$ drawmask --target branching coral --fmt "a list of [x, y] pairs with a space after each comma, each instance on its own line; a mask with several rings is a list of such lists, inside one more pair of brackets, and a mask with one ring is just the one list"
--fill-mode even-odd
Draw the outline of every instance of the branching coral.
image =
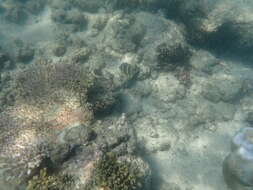
[[27, 188], [27, 190], [69, 190], [73, 182], [73, 180], [71, 176], [65, 175], [49, 175], [46, 168], [42, 168], [44, 169], [41, 169], [38, 175], [33, 176], [33, 178], [29, 180]]
[[[133, 168], [129, 162], [125, 161], [119, 162], [117, 157], [116, 154], [109, 152], [104, 155], [99, 161], [97, 161], [95, 165], [94, 176], [93, 184], [92, 185], [104, 190], [130, 190], [139, 189], [142, 187], [141, 172], [139, 172], [138, 168]], [[86, 189], [90, 190], [90, 187]]]

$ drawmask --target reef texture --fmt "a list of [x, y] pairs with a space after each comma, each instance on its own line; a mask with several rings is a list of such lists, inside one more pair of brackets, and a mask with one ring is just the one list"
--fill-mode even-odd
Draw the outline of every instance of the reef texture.
[[[105, 135], [106, 130], [100, 133], [98, 129], [94, 131], [92, 123], [99, 112], [100, 114], [114, 103], [113, 93], [109, 88], [103, 90], [106, 85], [106, 80], [102, 81], [98, 81], [87, 72], [88, 70], [80, 65], [76, 64], [62, 63], [51, 63], [40, 60], [39, 62], [13, 74], [15, 85], [13, 92], [15, 103], [11, 106], [1, 113], [0, 122], [1, 131], [0, 140], [1, 145], [0, 158], [0, 164], [1, 180], [6, 181], [11, 184], [27, 185], [31, 189], [38, 189], [39, 182], [28, 182], [32, 177], [32, 181], [36, 179], [35, 174], [43, 178], [45, 171], [40, 168], [47, 168], [54, 175], [58, 175], [59, 171], [64, 171], [64, 167], [68, 167], [66, 163], [62, 169], [62, 164], [69, 162], [73, 164], [72, 156], [82, 160], [82, 175], [88, 175], [89, 171], [87, 168], [91, 164], [93, 160], [99, 159], [101, 151], [109, 151], [117, 147], [123, 143], [127, 143], [130, 137], [128, 133], [126, 134], [122, 131], [118, 131], [115, 137], [119, 136], [116, 140], [115, 144], [105, 145], [112, 142], [103, 142], [100, 136]], [[92, 146], [89, 153], [83, 161], [82, 153], [87, 154], [85, 146]], [[90, 178], [85, 179], [80, 182], [84, 188]], [[75, 157], [76, 151], [80, 151], [79, 158]], [[102, 123], [100, 127], [107, 127]], [[45, 178], [50, 181], [52, 178]], [[75, 177], [80, 179], [80, 175]], [[122, 139], [119, 137], [123, 135]]]
[[[221, 173], [222, 162], [229, 151], [228, 140], [239, 128], [251, 126], [253, 122], [252, 43], [252, 19], [253, 5], [250, 0], [73, 0], [0, 0], [0, 45], [0, 147], [0, 188], [12, 190], [28, 188], [32, 189], [55, 188], [54, 183], [60, 183], [63, 176], [70, 176], [73, 182], [70, 189], [75, 190], [89, 188], [93, 190], [124, 189], [166, 189], [223, 190], [227, 188]], [[150, 170], [147, 163], [138, 156], [144, 153], [155, 174], [150, 185]], [[227, 159], [234, 160], [241, 154], [233, 151]], [[121, 174], [115, 167], [125, 171], [126, 175], [135, 177], [123, 178]], [[141, 178], [136, 177], [133, 171], [141, 171]], [[111, 180], [119, 175], [119, 182]], [[114, 171], [111, 176], [103, 172]], [[140, 180], [140, 187], [134, 178]], [[107, 162], [112, 163], [112, 167], [108, 167]]]

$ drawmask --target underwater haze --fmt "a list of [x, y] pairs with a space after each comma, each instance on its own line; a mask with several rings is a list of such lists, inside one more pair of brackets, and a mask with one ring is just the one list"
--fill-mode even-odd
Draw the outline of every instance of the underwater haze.
[[253, 0], [0, 0], [0, 190], [253, 190]]

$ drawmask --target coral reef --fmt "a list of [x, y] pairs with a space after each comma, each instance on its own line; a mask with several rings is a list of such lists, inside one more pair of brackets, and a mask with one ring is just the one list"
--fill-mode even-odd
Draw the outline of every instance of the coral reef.
[[126, 9], [130, 10], [132, 9], [149, 8], [153, 9], [156, 8], [161, 7], [166, 4], [167, 1], [161, 0], [124, 0], [114, 0], [110, 2], [112, 3], [112, 4], [115, 9]]
[[66, 175], [49, 175], [46, 168], [44, 168], [40, 170], [38, 175], [33, 176], [28, 182], [27, 188], [25, 189], [30, 190], [68, 190], [70, 189], [73, 182], [72, 178], [70, 176]]
[[32, 14], [36, 15], [40, 13], [44, 8], [48, 1], [46, 0], [28, 0], [26, 3], [26, 7], [28, 11]]
[[118, 17], [114, 22], [110, 22], [108, 23], [106, 29], [105, 27], [105, 32], [108, 32], [108, 38], [106, 39], [106, 43], [115, 51], [120, 52], [118, 53], [136, 52], [141, 45], [141, 43], [144, 37], [146, 32], [146, 28], [143, 24], [138, 22], [133, 15], [128, 16], [124, 16], [124, 14], [120, 14], [116, 16]]
[[189, 48], [180, 44], [168, 45], [170, 44], [165, 43], [161, 43], [161, 44], [157, 46], [156, 51], [157, 53], [158, 67], [162, 69], [172, 69], [172, 70], [179, 66], [189, 67], [189, 60], [192, 54]]
[[102, 31], [106, 25], [108, 20], [108, 17], [106, 16], [101, 16], [97, 17], [92, 25], [92, 28], [98, 32]]
[[191, 62], [190, 63], [191, 67], [199, 71], [209, 74], [213, 74], [213, 73], [217, 67], [222, 66], [222, 64], [221, 60], [220, 60], [210, 53], [210, 52], [202, 50], [201, 50], [194, 52], [191, 58]]
[[[223, 52], [233, 52], [237, 55], [250, 55], [252, 48], [252, 5], [241, 8], [245, 15], [237, 14], [239, 9], [233, 9], [230, 2], [241, 2], [240, 6], [244, 4], [243, 0], [91, 0], [0, 0], [0, 18], [2, 27], [0, 33], [0, 66], [0, 189], [19, 190], [45, 189], [104, 190], [192, 189], [196, 190], [207, 189], [226, 190], [226, 184], [222, 181], [221, 161], [226, 155], [226, 137], [243, 125], [251, 125], [253, 121], [253, 102], [245, 101], [246, 96], [252, 100], [253, 84], [251, 68], [242, 68], [238, 60], [227, 60], [223, 59]], [[246, 185], [251, 189], [251, 159], [244, 169], [232, 165], [246, 156], [237, 150], [241, 144], [233, 150], [224, 163], [224, 171], [230, 173], [232, 183], [239, 184], [237, 190]], [[73, 186], [65, 188], [63, 174], [73, 176]], [[147, 163], [151, 164], [155, 174], [151, 185], [151, 169]], [[146, 163], [140, 156], [144, 152]], [[247, 172], [238, 174], [238, 170]], [[217, 52], [222, 54], [218, 57]]]
[[12, 60], [10, 55], [0, 47], [0, 62], [1, 68], [0, 66], [0, 71], [12, 69], [10, 68], [13, 68], [14, 62], [13, 64], [13, 60]]
[[3, 1], [1, 5], [2, 12], [3, 12], [6, 19], [12, 23], [19, 24], [26, 24], [27, 20], [28, 20], [29, 16], [33, 15], [37, 15], [41, 13], [41, 12], [44, 8], [47, 2], [47, 0], [33, 0], [23, 1], [9, 0], [5, 0], [7, 1]]
[[119, 68], [120, 68], [121, 72], [130, 79], [131, 79], [135, 78], [138, 74], [140, 70], [138, 66], [133, 64], [123, 63], [122, 63]]
[[16, 24], [22, 24], [26, 22], [28, 16], [26, 11], [24, 10], [24, 6], [22, 4], [18, 3], [11, 4], [6, 7], [5, 14], [5, 18], [9, 21]]
[[[226, 51], [235, 54], [242, 56], [250, 56], [253, 48], [252, 39], [252, 30], [253, 28], [252, 21], [240, 21], [224, 21], [217, 29], [217, 30], [213, 32], [210, 36], [208, 43], [209, 48], [215, 49], [218, 53]], [[216, 41], [216, 43], [213, 42]]]
[[[2, 148], [0, 153], [1, 163], [1, 170], [4, 170], [6, 180], [16, 178], [22, 182], [36, 171], [39, 166], [47, 159], [54, 154], [53, 151], [61, 149], [58, 153], [62, 153], [57, 157], [65, 156], [70, 150], [66, 149], [66, 154], [62, 151], [62, 146], [59, 142], [55, 144], [53, 142], [60, 138], [59, 134], [67, 128], [80, 123], [89, 123], [93, 118], [93, 113], [85, 99], [86, 93], [91, 81], [80, 67], [69, 64], [53, 64], [41, 63], [37, 65], [31, 65], [26, 69], [18, 72], [15, 76], [15, 86], [13, 90], [14, 98], [14, 105], [1, 113], [0, 123], [2, 132], [0, 138]], [[60, 158], [56, 158], [58, 161]]]
[[15, 80], [17, 96], [18, 98], [23, 100], [27, 103], [34, 103], [35, 105], [39, 102], [48, 102], [49, 105], [52, 97], [54, 101], [57, 98], [62, 101], [65, 97], [64, 98], [64, 94], [60, 94], [60, 91], [65, 91], [65, 94], [67, 94], [78, 97], [80, 103], [85, 101], [85, 97], [88, 88], [92, 87], [92, 78], [85, 69], [80, 66], [76, 64], [69, 64], [63, 63], [51, 64], [45, 60], [41, 59], [34, 65], [29, 65], [26, 70], [22, 70], [15, 75], [16, 79]]
[[55, 56], [60, 57], [64, 56], [65, 52], [66, 54], [67, 49], [65, 45], [63, 44], [57, 44], [52, 51]]
[[34, 47], [31, 47], [33, 46], [26, 44], [28, 45], [24, 45], [24, 44], [20, 47], [19, 48], [17, 52], [16, 59], [19, 62], [27, 63], [33, 59], [34, 55]]
[[91, 50], [89, 48], [85, 47], [81, 48], [80, 48], [73, 52], [73, 54], [71, 58], [73, 62], [78, 63], [82, 63], [88, 60], [89, 57], [91, 53]]
[[[222, 1], [205, 1], [191, 0], [187, 1], [181, 0], [172, 0], [167, 3], [166, 10], [167, 17], [175, 20], [182, 23], [186, 26], [186, 38], [189, 43], [195, 46], [210, 50], [214, 52], [219, 55], [225, 55], [239, 56], [240, 59], [244, 58], [245, 60], [252, 59], [251, 52], [253, 47], [252, 40], [252, 20], [251, 13], [252, 11], [246, 3], [238, 6], [236, 2]], [[233, 13], [225, 11], [229, 9], [232, 10], [233, 8], [234, 12]]]
[[[93, 176], [94, 174], [94, 179], [91, 184], [101, 189], [110, 190], [118, 190], [116, 189], [128, 190], [141, 189], [143, 185], [142, 182], [142, 178], [141, 180], [143, 174], [137, 169], [139, 168], [133, 168], [130, 163], [126, 161], [122, 162], [119, 162], [117, 157], [115, 153], [107, 152], [100, 160], [96, 162], [94, 171]], [[87, 190], [91, 189], [87, 188]]]
[[88, 19], [87, 18], [83, 13], [76, 9], [67, 10], [61, 9], [57, 9], [52, 13], [51, 17], [53, 21], [57, 23], [62, 25], [63, 27], [67, 28], [73, 32], [81, 31], [86, 27], [88, 23]]
[[239, 80], [232, 76], [221, 74], [219, 74], [214, 77], [210, 77], [208, 81], [203, 85], [202, 91], [202, 95], [207, 99], [213, 102], [217, 102], [221, 101], [228, 102], [233, 102], [238, 101], [244, 96], [241, 92], [243, 87], [244, 80]]
[[96, 12], [101, 8], [104, 6], [104, 1], [98, 0], [74, 0], [72, 1], [71, 1], [73, 6], [79, 8], [81, 10], [89, 12]]

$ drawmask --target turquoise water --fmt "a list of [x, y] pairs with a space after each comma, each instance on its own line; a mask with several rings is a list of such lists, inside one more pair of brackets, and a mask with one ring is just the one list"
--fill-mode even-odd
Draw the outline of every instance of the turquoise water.
[[252, 52], [253, 48], [253, 2], [248, 0], [92, 0], [0, 0], [0, 168], [0, 190], [134, 190], [249, 190], [253, 188], [252, 162], [253, 84]]

